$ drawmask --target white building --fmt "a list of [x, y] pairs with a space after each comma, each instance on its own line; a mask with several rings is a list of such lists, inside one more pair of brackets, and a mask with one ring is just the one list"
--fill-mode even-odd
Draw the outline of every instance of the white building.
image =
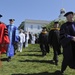
[[36, 20], [26, 19], [25, 22], [24, 27], [24, 31], [26, 31], [30, 32], [34, 34], [35, 33], [40, 33], [42, 29], [42, 27], [50, 23], [50, 21], [42, 20]]

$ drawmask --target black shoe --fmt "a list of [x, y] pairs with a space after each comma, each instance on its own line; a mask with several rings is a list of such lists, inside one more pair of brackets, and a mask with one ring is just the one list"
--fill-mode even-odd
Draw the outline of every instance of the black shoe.
[[10, 62], [10, 59], [8, 57], [7, 61]]
[[42, 56], [45, 56], [43, 53]]
[[47, 54], [44, 52], [42, 52], [42, 56], [45, 56]]
[[16, 55], [16, 53], [13, 54]]
[[65, 72], [61, 70], [61, 74], [63, 74]]
[[58, 64], [56, 61], [55, 63], [56, 67]]
[[11, 59], [10, 55], [7, 59], [7, 60], [9, 63]]

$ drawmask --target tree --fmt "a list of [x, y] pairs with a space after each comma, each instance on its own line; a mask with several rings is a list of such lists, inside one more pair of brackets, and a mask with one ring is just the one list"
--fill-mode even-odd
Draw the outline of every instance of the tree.
[[[46, 25], [47, 31], [50, 31], [51, 28], [53, 28], [54, 22], [54, 20], [52, 21], [48, 24]], [[60, 28], [62, 24], [66, 22], [67, 21], [59, 20], [59, 26]]]
[[49, 30], [53, 27], [54, 21], [51, 21], [50, 23], [46, 25], [47, 31], [51, 31]]
[[23, 21], [18, 28], [19, 29], [23, 29], [24, 31], [24, 27], [25, 21]]

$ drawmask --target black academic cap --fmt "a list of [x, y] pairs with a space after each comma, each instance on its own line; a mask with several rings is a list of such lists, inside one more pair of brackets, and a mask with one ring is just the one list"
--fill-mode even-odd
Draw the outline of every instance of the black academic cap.
[[54, 24], [58, 24], [59, 22], [60, 21], [55, 21]]
[[42, 27], [42, 29], [46, 29], [46, 27]]
[[69, 12], [68, 12], [64, 15], [65, 17], [69, 15], [69, 14], [73, 14], [71, 15], [75, 14], [71, 11]]
[[9, 19], [9, 21], [15, 21], [15, 19]]
[[0, 16], [1, 17], [2, 17], [1, 13]]

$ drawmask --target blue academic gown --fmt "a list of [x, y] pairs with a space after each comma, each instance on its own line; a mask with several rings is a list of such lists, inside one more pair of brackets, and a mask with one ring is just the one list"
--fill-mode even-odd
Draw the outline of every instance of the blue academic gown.
[[17, 36], [16, 35], [17, 29], [18, 28], [13, 25], [7, 25], [8, 33], [8, 34], [10, 41], [9, 46], [8, 44], [7, 54], [8, 58], [10, 55], [10, 57], [14, 56], [14, 42], [16, 42], [16, 38]]

